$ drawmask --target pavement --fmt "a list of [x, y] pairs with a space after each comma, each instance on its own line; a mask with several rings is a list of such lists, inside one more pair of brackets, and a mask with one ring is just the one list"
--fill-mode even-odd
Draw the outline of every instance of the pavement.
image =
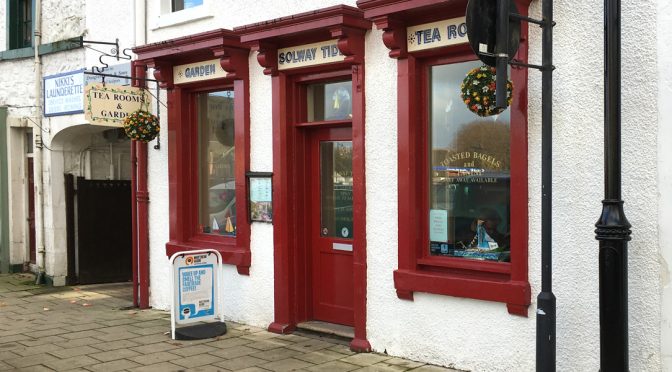
[[399, 371], [436, 372], [453, 370], [376, 353], [355, 353], [349, 350], [347, 340], [304, 333], [278, 335], [259, 328], [228, 322], [228, 332], [221, 337], [194, 341], [177, 341], [170, 338], [170, 313], [165, 311], [132, 309], [132, 286], [126, 283], [67, 287], [50, 287], [34, 285], [35, 277], [31, 274], [0, 274], [0, 371], [157, 371], [237, 371], [254, 372], [277, 371]]

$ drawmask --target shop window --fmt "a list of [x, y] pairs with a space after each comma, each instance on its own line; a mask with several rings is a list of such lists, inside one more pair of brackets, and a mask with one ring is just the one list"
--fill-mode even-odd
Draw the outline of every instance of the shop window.
[[198, 121], [198, 168], [199, 193], [198, 220], [200, 233], [230, 236], [236, 236], [236, 194], [234, 127], [234, 99], [232, 90], [207, 93], [200, 93], [196, 95], [196, 102]]
[[508, 110], [491, 117], [480, 117], [470, 111], [460, 98], [460, 84], [468, 71], [482, 64], [474, 61], [428, 66], [428, 77], [430, 88], [428, 105], [429, 159], [429, 200], [428, 221], [429, 256], [458, 257], [471, 260], [510, 262], [510, 114]]
[[8, 0], [7, 4], [9, 13], [7, 30], [8, 34], [8, 49], [16, 49], [28, 47], [31, 47], [32, 43], [33, 27], [33, 4], [32, 0]]
[[[467, 73], [482, 64], [469, 46], [466, 34], [460, 31], [466, 27], [464, 15], [466, 1], [430, 4], [409, 0], [359, 0], [358, 5], [383, 33], [382, 41], [390, 49], [389, 57], [397, 59], [397, 100], [399, 255], [398, 269], [394, 271], [394, 283], [399, 299], [413, 300], [415, 292], [419, 292], [507, 303], [509, 313], [527, 316], [531, 297], [528, 273], [527, 69], [509, 68], [509, 77], [513, 85], [513, 101], [507, 110], [497, 115], [480, 117], [470, 111], [461, 96], [461, 85]], [[527, 25], [524, 21], [521, 25], [521, 41], [515, 60], [527, 62]], [[520, 14], [526, 16], [529, 0], [515, 0]], [[424, 35], [421, 44], [417, 35]]]
[[[417, 98], [413, 100], [400, 99], [400, 106], [405, 107], [409, 116], [399, 117], [399, 226], [413, 226], [399, 231], [399, 269], [395, 271], [395, 285], [399, 297], [412, 300], [414, 292], [424, 292], [494, 301], [506, 302], [511, 313], [525, 315], [530, 301], [530, 290], [527, 278], [527, 151], [524, 89], [516, 93], [511, 107], [499, 115], [480, 117], [470, 111], [460, 96], [460, 85], [469, 70], [482, 65], [466, 47], [456, 47], [446, 54], [436, 53], [417, 58], [411, 55], [400, 78], [408, 82], [409, 91], [398, 94]], [[525, 74], [517, 68], [511, 71], [510, 77], [515, 87], [524, 87]]]
[[171, 0], [172, 6], [172, 11], [174, 12], [199, 6], [203, 4], [203, 0]]
[[308, 122], [331, 120], [352, 120], [352, 84], [350, 80], [345, 82], [325, 83], [312, 84], [307, 87], [307, 104], [308, 110], [307, 114]]

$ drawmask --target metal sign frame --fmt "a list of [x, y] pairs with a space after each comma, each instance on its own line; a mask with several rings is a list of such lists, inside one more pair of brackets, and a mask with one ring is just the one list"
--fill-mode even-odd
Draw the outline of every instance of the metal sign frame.
[[[223, 314], [223, 304], [221, 298], [220, 291], [222, 287], [223, 269], [223, 263], [221, 254], [217, 251], [213, 249], [204, 249], [200, 250], [184, 251], [177, 252], [171, 256], [169, 261], [171, 268], [170, 278], [171, 296], [171, 338], [175, 340], [176, 325], [177, 321], [176, 312], [176, 298], [178, 297], [179, 283], [175, 283], [175, 274], [179, 271], [179, 267], [175, 267], [175, 261], [178, 257], [202, 254], [214, 254], [217, 259], [217, 263], [213, 271], [213, 275], [215, 275], [214, 282], [213, 297], [212, 304], [213, 302], [215, 312], [212, 318], [195, 320], [191, 322], [198, 321], [206, 321], [212, 319], [219, 319], [219, 322], [224, 323]], [[182, 322], [182, 324], [190, 322]]]

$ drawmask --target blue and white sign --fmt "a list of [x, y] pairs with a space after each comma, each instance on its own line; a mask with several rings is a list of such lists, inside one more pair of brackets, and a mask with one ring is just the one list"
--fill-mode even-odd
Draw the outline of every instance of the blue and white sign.
[[[124, 63], [115, 65], [111, 65], [105, 68], [101, 73], [110, 75], [114, 75], [127, 77], [131, 78], [131, 62]], [[128, 79], [120, 77], [108, 77], [110, 76], [104, 78], [104, 82], [108, 84], [125, 86], [123, 85], [131, 85], [131, 79]], [[103, 77], [95, 75], [85, 75], [85, 81], [87, 86], [90, 83], [103, 83]]]
[[172, 258], [174, 277], [174, 302], [175, 321], [179, 324], [183, 324], [214, 319], [217, 313], [218, 295], [218, 274], [221, 262], [216, 251], [207, 251], [195, 253], [184, 252]]
[[190, 267], [183, 267], [178, 269], [179, 286], [178, 293], [178, 323], [188, 320], [198, 319], [200, 320], [210, 317], [214, 317], [215, 312], [214, 307], [214, 286], [215, 268], [213, 264], [208, 264], [204, 265], [197, 265]]
[[220, 295], [222, 272], [222, 260], [221, 255], [218, 251], [211, 249], [177, 252], [171, 256], [170, 261], [172, 269], [171, 282], [172, 291], [171, 322], [171, 330], [172, 338], [175, 339], [175, 325], [214, 320], [218, 318], [220, 322], [224, 322]]
[[84, 101], [83, 97], [84, 89], [84, 78], [83, 69], [55, 75], [47, 76], [43, 77], [44, 116], [52, 116], [83, 113], [84, 107]]

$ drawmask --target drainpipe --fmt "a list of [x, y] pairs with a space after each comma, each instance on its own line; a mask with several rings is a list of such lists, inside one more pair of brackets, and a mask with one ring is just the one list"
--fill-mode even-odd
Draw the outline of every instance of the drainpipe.
[[[147, 143], [132, 141], [131, 146], [132, 168], [132, 195], [133, 253], [134, 285], [134, 305], [142, 309], [149, 308], [149, 247], [148, 224], [148, 212], [149, 194], [147, 188]], [[144, 45], [146, 41], [146, 0], [134, 0], [134, 15], [135, 25], [134, 30], [135, 46]], [[133, 62], [131, 71], [134, 78], [146, 78], [146, 66]], [[139, 87], [145, 87], [145, 81], [132, 79], [132, 86]]]
[[38, 124], [42, 119], [42, 93], [41, 95], [42, 67], [39, 52], [39, 46], [41, 43], [41, 0], [34, 0], [35, 7], [34, 40], [33, 44], [34, 50], [34, 78], [35, 112], [33, 126], [34, 139], [35, 143], [34, 150], [34, 178], [36, 215], [39, 229], [36, 233], [36, 241], [38, 272], [36, 279], [36, 284], [43, 284], [45, 281], [45, 246], [44, 242], [45, 230], [44, 216], [43, 173], [43, 155], [42, 146], [43, 142], [42, 137], [43, 133]]

